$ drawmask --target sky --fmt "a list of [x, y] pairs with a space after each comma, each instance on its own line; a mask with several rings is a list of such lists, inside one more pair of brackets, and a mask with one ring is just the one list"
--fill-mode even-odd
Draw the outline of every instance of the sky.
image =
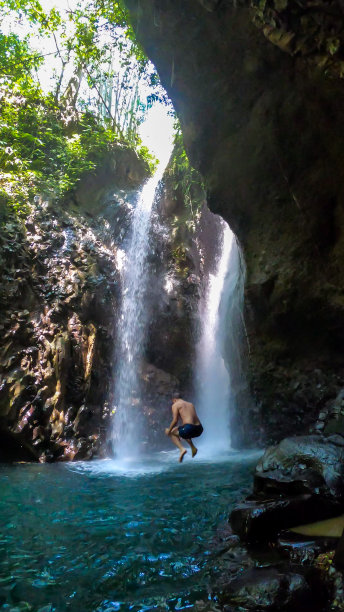
[[171, 150], [171, 144], [173, 140], [174, 131], [173, 126], [175, 119], [168, 114], [168, 108], [164, 105], [158, 102], [156, 102], [149, 110], [145, 120], [139, 127], [139, 135], [144, 145], [161, 161], [165, 156], [166, 152]]

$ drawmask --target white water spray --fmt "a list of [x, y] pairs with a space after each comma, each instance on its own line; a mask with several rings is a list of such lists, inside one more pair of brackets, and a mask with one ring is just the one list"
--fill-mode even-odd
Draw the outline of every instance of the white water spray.
[[206, 295], [201, 308], [202, 331], [201, 339], [197, 348], [196, 370], [197, 374], [196, 387], [196, 408], [204, 428], [204, 432], [199, 441], [199, 445], [206, 454], [214, 455], [230, 450], [230, 438], [229, 415], [231, 399], [231, 393], [230, 375], [225, 365], [223, 356], [224, 352], [226, 321], [228, 317], [228, 301], [232, 299], [238, 280], [239, 269], [238, 269], [236, 252], [238, 248], [232, 232], [222, 219], [219, 224], [222, 235], [222, 245], [214, 274], [210, 273]]
[[131, 233], [126, 255], [122, 279], [122, 301], [118, 329], [118, 350], [114, 410], [113, 446], [115, 454], [123, 459], [136, 459], [140, 453], [141, 425], [139, 412], [136, 408], [140, 402], [139, 371], [144, 348], [147, 318], [145, 297], [148, 277], [147, 255], [149, 250], [149, 234], [152, 208], [158, 184], [162, 177], [172, 151], [172, 119], [169, 123], [169, 129], [161, 143], [160, 151], [154, 151], [160, 160], [158, 168], [153, 176], [147, 181], [142, 190], [136, 207], [133, 213]]

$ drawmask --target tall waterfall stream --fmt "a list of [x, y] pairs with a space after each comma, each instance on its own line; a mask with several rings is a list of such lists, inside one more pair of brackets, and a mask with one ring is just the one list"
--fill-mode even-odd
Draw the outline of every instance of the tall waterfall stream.
[[136, 397], [139, 393], [138, 370], [144, 347], [146, 326], [146, 313], [145, 294], [147, 290], [147, 267], [146, 262], [149, 246], [149, 232], [151, 215], [156, 189], [168, 162], [167, 155], [164, 160], [160, 162], [158, 170], [147, 182], [142, 189], [138, 203], [133, 213], [131, 234], [126, 259], [123, 277], [123, 295], [118, 330], [118, 367], [116, 375], [115, 408], [114, 428], [113, 437], [114, 452], [122, 458], [135, 458], [139, 453], [140, 424], [136, 413], [133, 419], [132, 410]]

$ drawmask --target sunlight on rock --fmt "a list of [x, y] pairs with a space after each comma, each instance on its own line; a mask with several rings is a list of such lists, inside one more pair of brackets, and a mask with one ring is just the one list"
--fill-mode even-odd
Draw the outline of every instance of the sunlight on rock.
[[291, 528], [290, 531], [303, 535], [312, 536], [332, 537], [341, 538], [344, 528], [344, 515], [342, 515], [337, 517], [330, 519]]

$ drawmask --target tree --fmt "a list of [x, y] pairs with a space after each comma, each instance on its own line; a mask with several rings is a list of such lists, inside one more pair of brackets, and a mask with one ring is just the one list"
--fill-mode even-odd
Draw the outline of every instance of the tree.
[[[38, 191], [60, 197], [75, 186], [85, 171], [93, 170], [112, 146], [120, 140], [133, 146], [138, 146], [137, 127], [147, 104], [139, 99], [140, 80], [155, 84], [151, 88], [152, 96], [160, 85], [152, 76], [152, 68], [135, 42], [126, 20], [126, 15], [120, 4], [104, 0], [80, 0], [73, 9], [61, 15], [55, 8], [46, 13], [37, 0], [0, 0], [0, 18], [3, 24], [12, 23], [12, 33], [0, 32], [0, 171], [0, 190], [5, 191], [15, 207], [19, 208]], [[57, 61], [55, 75], [48, 92], [42, 90], [40, 83], [40, 72], [47, 56], [53, 55]], [[32, 38], [41, 40], [42, 53], [31, 49]], [[44, 53], [47, 40], [53, 41], [52, 52]], [[24, 25], [25, 34], [21, 36], [23, 28], [14, 29], [17, 21]]]

